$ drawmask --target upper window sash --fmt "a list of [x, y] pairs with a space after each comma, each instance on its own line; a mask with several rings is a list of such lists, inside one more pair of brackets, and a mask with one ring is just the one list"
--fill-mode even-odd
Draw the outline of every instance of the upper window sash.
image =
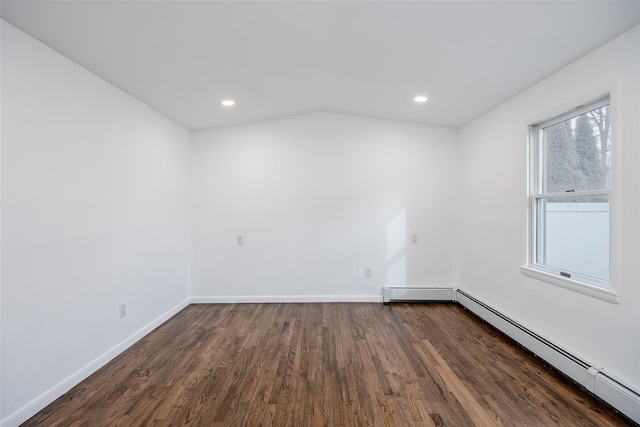
[[[594, 186], [593, 189], [583, 190], [577, 190], [572, 186], [582, 187], [578, 180], [574, 183], [567, 183], [566, 188], [558, 188], [557, 182], [551, 181], [547, 181], [548, 177], [546, 169], [548, 167], [547, 160], [547, 152], [548, 148], [545, 132], [559, 132], [548, 129], [555, 126], [575, 119], [579, 121], [579, 117], [607, 106], [610, 108], [610, 98], [606, 96], [595, 102], [575, 108], [569, 112], [553, 118], [530, 126], [529, 133], [530, 149], [529, 153], [530, 157], [530, 188], [529, 195], [534, 195], [554, 193], [555, 194], [565, 191], [576, 194], [580, 191], [590, 191], [610, 190], [610, 183], [604, 186]], [[556, 187], [547, 189], [547, 186]], [[607, 140], [610, 145], [610, 139]]]

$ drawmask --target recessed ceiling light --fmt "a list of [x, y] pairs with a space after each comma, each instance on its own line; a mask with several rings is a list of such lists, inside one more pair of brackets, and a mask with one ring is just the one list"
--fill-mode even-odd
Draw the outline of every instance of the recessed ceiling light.
[[414, 101], [419, 103], [423, 103], [427, 101], [427, 97], [425, 96], [416, 96], [414, 99]]
[[220, 103], [224, 106], [231, 106], [235, 105], [235, 101], [231, 100], [225, 100]]

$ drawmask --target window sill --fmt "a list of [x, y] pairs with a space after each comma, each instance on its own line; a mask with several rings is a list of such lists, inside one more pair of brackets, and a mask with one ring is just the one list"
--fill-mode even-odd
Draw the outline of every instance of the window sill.
[[525, 266], [521, 266], [520, 269], [522, 274], [528, 277], [542, 281], [560, 287], [611, 303], [618, 304], [617, 294], [610, 290], [601, 288], [570, 279], [561, 277]]

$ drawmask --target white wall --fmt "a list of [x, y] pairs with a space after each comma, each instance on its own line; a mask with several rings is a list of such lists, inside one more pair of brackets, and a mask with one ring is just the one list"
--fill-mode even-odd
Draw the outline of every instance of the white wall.
[[[459, 285], [485, 302], [562, 346], [630, 386], [640, 389], [640, 269], [640, 173], [639, 127], [640, 117], [640, 27], [632, 30], [562, 70], [480, 118], [462, 128], [460, 132], [460, 176], [461, 184], [459, 242]], [[611, 215], [613, 223], [612, 234], [611, 282], [619, 295], [619, 305], [609, 303], [524, 276], [519, 269], [525, 262], [526, 247], [527, 125], [570, 109], [595, 96], [603, 94], [611, 90], [613, 122], [613, 181]]]
[[[41, 395], [56, 386], [117, 346], [187, 298], [187, 205], [189, 132], [3, 21], [2, 24], [2, 279], [1, 321], [2, 351], [2, 394], [1, 417], [13, 424], [23, 415], [46, 404]], [[128, 316], [119, 320], [118, 304], [127, 300]], [[18, 410], [35, 401], [23, 414]]]
[[[239, 126], [196, 132], [193, 137], [191, 158], [192, 176], [191, 296], [217, 301], [318, 300], [381, 300], [381, 287], [386, 284], [401, 285], [451, 286], [453, 203], [457, 177], [457, 131], [453, 129], [327, 113], [316, 113]], [[372, 267], [373, 278], [364, 279], [364, 267]], [[236, 245], [237, 235], [244, 236], [244, 246]], [[411, 244], [411, 234], [418, 234], [419, 243]]]

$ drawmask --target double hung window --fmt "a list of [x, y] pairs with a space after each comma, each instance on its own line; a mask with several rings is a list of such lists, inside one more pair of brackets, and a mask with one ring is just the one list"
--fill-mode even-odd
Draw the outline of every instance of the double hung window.
[[529, 206], [530, 228], [529, 268], [558, 277], [563, 280], [609, 290], [609, 257], [611, 166], [611, 127], [609, 99], [605, 99], [543, 123], [530, 127], [530, 183]]

